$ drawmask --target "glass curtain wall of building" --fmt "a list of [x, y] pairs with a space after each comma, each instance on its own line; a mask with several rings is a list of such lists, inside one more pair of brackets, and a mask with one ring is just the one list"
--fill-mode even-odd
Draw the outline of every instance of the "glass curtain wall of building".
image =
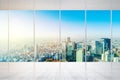
[[86, 57], [86, 61], [89, 62], [107, 62], [111, 61], [111, 51], [110, 53], [111, 49], [111, 35], [110, 20], [110, 10], [87, 10], [87, 17], [86, 15], [87, 21], [87, 42]]
[[62, 60], [65, 62], [84, 62], [85, 60], [85, 52], [84, 45], [85, 29], [84, 23], [85, 19], [85, 11], [83, 10], [62, 10], [61, 13], [61, 38], [62, 54]]
[[8, 11], [6, 10], [0, 10], [0, 62], [7, 62], [8, 60]]
[[33, 11], [31, 10], [10, 10], [9, 15], [9, 54], [10, 54], [9, 58], [10, 62], [30, 62], [34, 61], [34, 34], [33, 19]]
[[120, 62], [120, 10], [113, 10], [112, 13], [112, 53], [113, 51], [112, 56], [112, 61], [115, 62]]

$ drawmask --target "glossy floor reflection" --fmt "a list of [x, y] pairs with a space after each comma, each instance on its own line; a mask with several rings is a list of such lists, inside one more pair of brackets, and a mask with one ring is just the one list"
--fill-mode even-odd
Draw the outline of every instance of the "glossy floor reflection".
[[[39, 73], [41, 72], [37, 73], [30, 73], [32, 72], [29, 73], [25, 72], [27, 73], [23, 72], [25, 73], [18, 72], [20, 73], [0, 73], [0, 80], [120, 80], [120, 76], [118, 75], [113, 74], [113, 76], [111, 76], [111, 73], [102, 73], [98, 72], [94, 73], [90, 72], [86, 73], [78, 73], [72, 72], [74, 73], [70, 72], [60, 72], [62, 73], [56, 72], [45, 72]], [[119, 74], [120, 74], [120, 73], [116, 73]]]
[[86, 63], [61, 63], [61, 67], [59, 64], [60, 63], [9, 63], [9, 66], [8, 63], [0, 63], [0, 80], [120, 80], [120, 63], [90, 63], [84, 64]]

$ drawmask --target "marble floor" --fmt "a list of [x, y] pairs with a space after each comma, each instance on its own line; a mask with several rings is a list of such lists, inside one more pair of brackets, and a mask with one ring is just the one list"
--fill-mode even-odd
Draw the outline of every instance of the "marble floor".
[[113, 64], [109, 63], [60, 63], [62, 64], [56, 63], [8, 63], [10, 64], [4, 63], [0, 63], [0, 80], [120, 80], [120, 63], [111, 63]]

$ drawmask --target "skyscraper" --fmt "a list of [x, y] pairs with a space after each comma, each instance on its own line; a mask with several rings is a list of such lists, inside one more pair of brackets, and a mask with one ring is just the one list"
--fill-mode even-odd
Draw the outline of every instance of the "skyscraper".
[[111, 39], [107, 38], [101, 38], [100, 41], [96, 41], [95, 43], [96, 47], [96, 54], [101, 54], [106, 52], [104, 51], [110, 51], [111, 47]]
[[67, 45], [65, 40], [63, 43], [62, 41], [62, 61], [66, 61], [66, 54], [67, 50], [66, 52], [67, 48]]
[[73, 42], [69, 42], [67, 43], [67, 47], [66, 54], [67, 52], [66, 57], [67, 61], [72, 61], [73, 59], [73, 55], [74, 47], [74, 43]]
[[96, 54], [97, 54], [101, 55], [103, 52], [103, 45], [100, 41], [96, 41], [95, 43], [96, 49]]
[[101, 40], [100, 40], [103, 45], [103, 50], [104, 52], [111, 49], [111, 39], [107, 38], [101, 38]]
[[76, 62], [83, 62], [84, 58], [84, 56], [83, 49], [78, 49], [76, 52]]

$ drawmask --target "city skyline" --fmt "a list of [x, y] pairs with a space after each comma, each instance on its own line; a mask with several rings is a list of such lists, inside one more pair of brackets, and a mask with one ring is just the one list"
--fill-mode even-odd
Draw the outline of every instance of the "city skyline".
[[[112, 17], [110, 10], [86, 10], [86, 15], [85, 14], [85, 10], [61, 10], [61, 15], [59, 11], [60, 10], [35, 10], [37, 11], [29, 10], [13, 10], [9, 11], [9, 21], [8, 18], [8, 11], [4, 10], [0, 10], [0, 52], [1, 56], [0, 57], [0, 61], [21, 62], [29, 62], [33, 61], [44, 62], [56, 62], [60, 61], [65, 62], [86, 62], [84, 61], [91, 62], [107, 62], [111, 61], [111, 59], [115, 62], [120, 61], [120, 44], [118, 39], [120, 39], [119, 35], [120, 15], [119, 16], [120, 10], [112, 11]], [[112, 35], [111, 32], [111, 18], [112, 20]], [[110, 48], [112, 44], [112, 47], [113, 53], [110, 52], [111, 48]], [[86, 49], [84, 43], [86, 38]], [[9, 48], [9, 55], [7, 55], [8, 53], [8, 46]], [[111, 40], [111, 34], [112, 36], [112, 43]], [[86, 24], [85, 25], [85, 20], [86, 20]], [[60, 40], [61, 38], [61, 42], [59, 42]]]

